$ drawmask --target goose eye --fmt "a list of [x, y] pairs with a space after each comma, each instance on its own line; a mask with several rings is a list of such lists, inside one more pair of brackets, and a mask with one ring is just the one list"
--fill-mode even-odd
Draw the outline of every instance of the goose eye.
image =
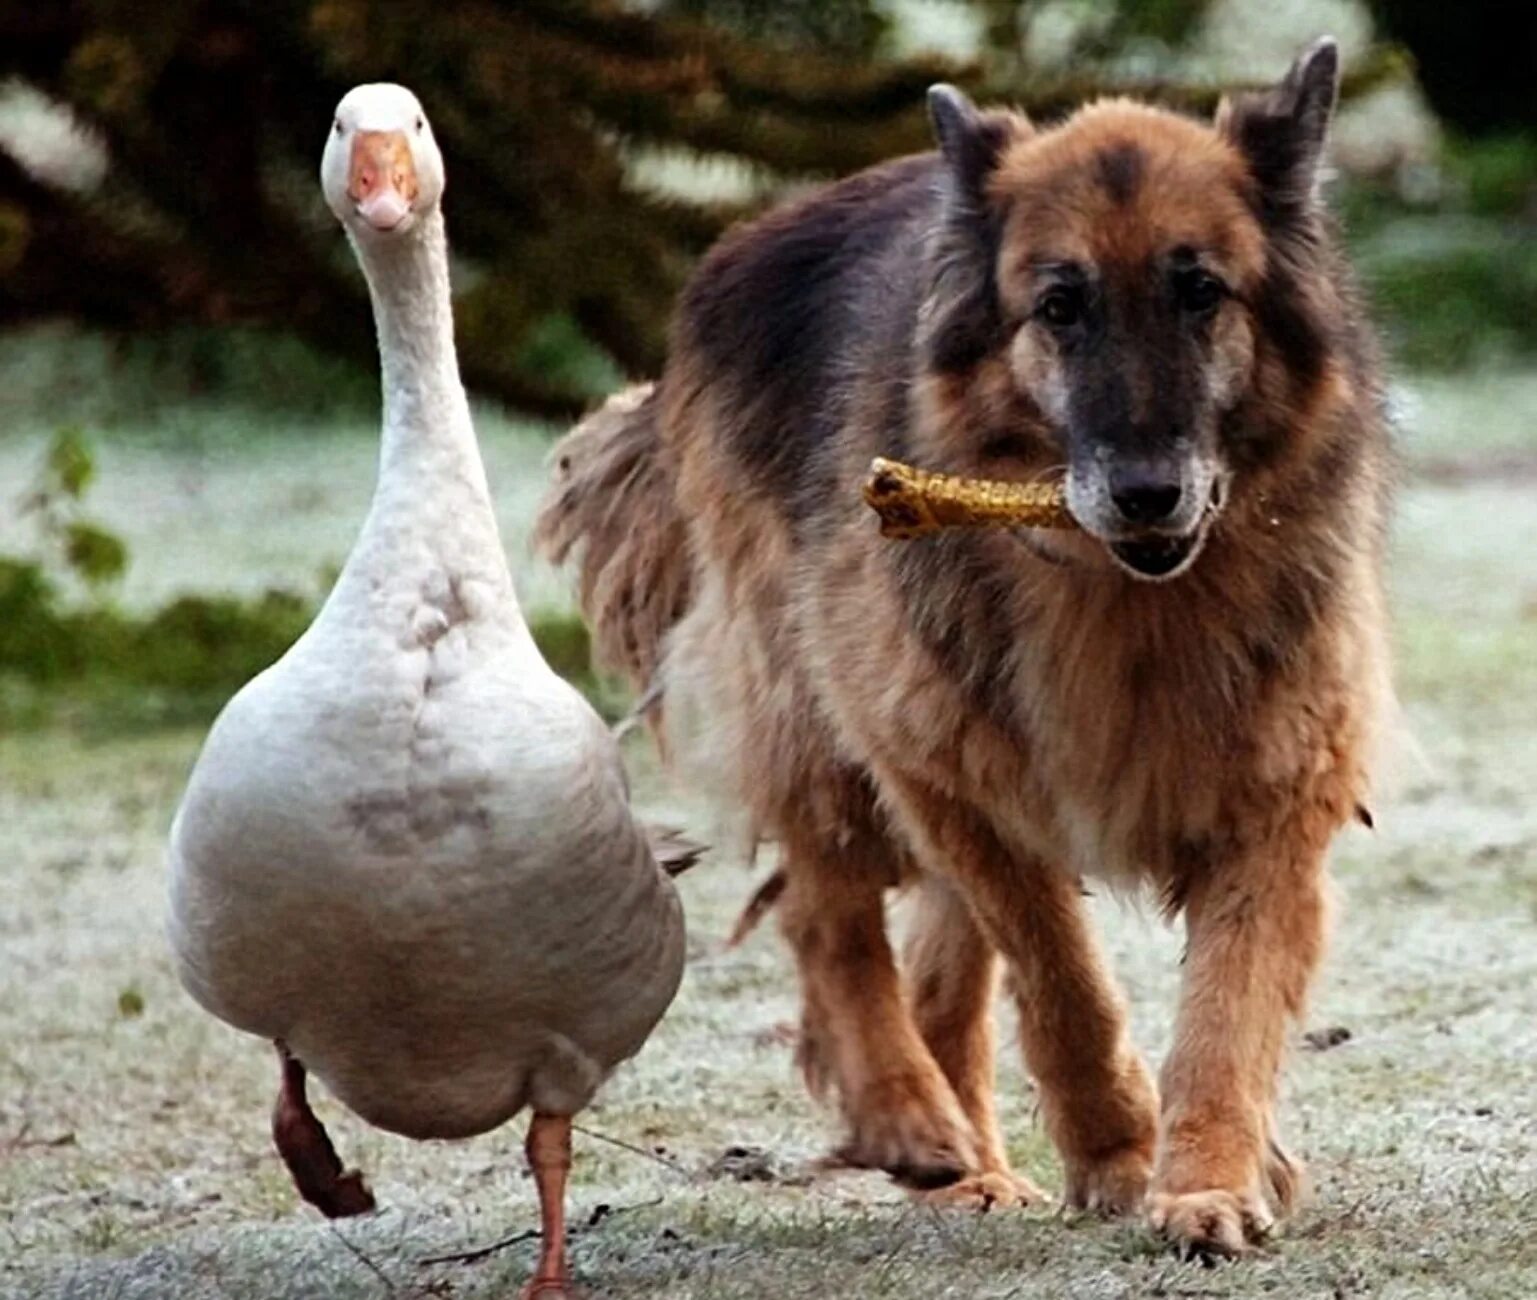
[[1176, 297], [1181, 307], [1190, 314], [1203, 315], [1211, 313], [1217, 306], [1226, 292], [1224, 284], [1218, 278], [1203, 270], [1194, 269], [1180, 272], [1175, 278], [1174, 285]]
[[418, 115], [415, 120], [415, 129], [418, 134], [421, 134], [424, 130], [425, 124], [423, 116]]
[[334, 120], [333, 125], [334, 133], [338, 136], [342, 136], [344, 128], [341, 120], [338, 118]]

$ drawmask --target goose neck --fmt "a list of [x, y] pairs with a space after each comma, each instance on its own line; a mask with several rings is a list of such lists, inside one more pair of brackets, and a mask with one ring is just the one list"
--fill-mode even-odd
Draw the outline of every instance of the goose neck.
[[504, 555], [455, 350], [447, 248], [441, 214], [433, 211], [397, 240], [354, 240], [373, 302], [383, 378], [383, 436], [378, 483], [351, 570], [384, 572], [397, 583], [425, 567], [490, 584], [497, 619], [521, 626], [522, 621]]
[[384, 410], [383, 468], [400, 459], [416, 459], [429, 448], [472, 455], [477, 462], [467, 399], [460, 378], [454, 339], [447, 247], [441, 211], [425, 214], [416, 228], [397, 239], [356, 243], [373, 304], [381, 362]]

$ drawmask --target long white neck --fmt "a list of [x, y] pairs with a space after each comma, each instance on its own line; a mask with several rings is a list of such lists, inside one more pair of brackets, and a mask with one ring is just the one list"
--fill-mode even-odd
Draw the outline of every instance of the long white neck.
[[384, 409], [381, 484], [394, 475], [415, 473], [427, 466], [473, 467], [482, 488], [484, 477], [464, 389], [460, 379], [454, 340], [447, 247], [441, 210], [435, 210], [422, 217], [415, 229], [398, 239], [353, 241], [373, 302], [382, 371]]
[[[441, 210], [433, 210], [400, 239], [355, 239], [354, 245], [367, 280], [375, 314], [383, 379], [383, 432], [378, 483], [365, 534], [369, 552], [383, 565], [391, 564], [390, 553], [407, 546], [430, 552], [446, 569], [461, 565], [507, 571], [455, 349], [446, 238]], [[516, 600], [507, 577], [505, 598], [516, 618]]]

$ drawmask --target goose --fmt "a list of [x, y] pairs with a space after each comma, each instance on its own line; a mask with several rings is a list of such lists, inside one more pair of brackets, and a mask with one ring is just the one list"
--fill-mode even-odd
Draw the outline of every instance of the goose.
[[524, 1296], [568, 1296], [563, 1199], [570, 1162], [571, 1122], [614, 1068], [639, 1050], [677, 992], [684, 962], [684, 915], [668, 872], [694, 856], [688, 844], [654, 852], [651, 833], [633, 816], [616, 742], [584, 698], [544, 663], [520, 610], [501, 544], [455, 352], [442, 198], [445, 165], [418, 98], [400, 85], [356, 87], [339, 102], [320, 166], [324, 196], [349, 237], [370, 289], [383, 370], [383, 433], [376, 492], [356, 544], [314, 622], [281, 660], [245, 685], [214, 721], [170, 830], [168, 931], [179, 977], [194, 999], [223, 1022], [276, 1044], [280, 1071], [272, 1135], [302, 1197], [333, 1218], [374, 1208], [363, 1175], [345, 1169], [306, 1099], [306, 1075], [317, 1075], [340, 1101], [372, 1125], [417, 1139], [471, 1137], [532, 1110], [525, 1147], [540, 1199], [542, 1255]]

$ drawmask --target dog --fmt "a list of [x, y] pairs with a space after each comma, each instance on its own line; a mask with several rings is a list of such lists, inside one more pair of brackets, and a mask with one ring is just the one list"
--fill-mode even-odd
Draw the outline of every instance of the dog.
[[[1068, 1205], [1139, 1214], [1184, 1250], [1235, 1255], [1254, 1245], [1298, 1198], [1303, 1170], [1279, 1143], [1274, 1104], [1285, 1045], [1327, 941], [1326, 850], [1339, 827], [1366, 812], [1379, 722], [1391, 700], [1382, 568], [1393, 471], [1376, 344], [1319, 193], [1319, 168], [1340, 79], [1336, 45], [1322, 40], [1272, 89], [1225, 98], [1211, 122], [1120, 99], [1093, 103], [1049, 128], [936, 86], [928, 97], [938, 150], [870, 168], [738, 227], [705, 258], [681, 298], [661, 379], [613, 399], [561, 443], [537, 538], [556, 562], [575, 557], [599, 661], [638, 686], [673, 758], [701, 757], [780, 855], [782, 929], [796, 960], [803, 1002], [801, 1058], [812, 1088], [834, 1090], [848, 1131], [841, 1155], [961, 1204], [1035, 1204], [1044, 1194], [1009, 1166], [994, 1109], [992, 994], [1005, 968], [1044, 1124], [1062, 1159]], [[956, 532], [905, 543], [883, 539], [858, 490], [874, 455], [996, 480], [1062, 480], [1077, 531]], [[1084, 880], [1149, 891], [1186, 926], [1183, 988], [1171, 1049], [1157, 1082], [1128, 1038], [1126, 1010], [1084, 913]], [[901, 884], [918, 900], [900, 966], [886, 928], [884, 895]]]

